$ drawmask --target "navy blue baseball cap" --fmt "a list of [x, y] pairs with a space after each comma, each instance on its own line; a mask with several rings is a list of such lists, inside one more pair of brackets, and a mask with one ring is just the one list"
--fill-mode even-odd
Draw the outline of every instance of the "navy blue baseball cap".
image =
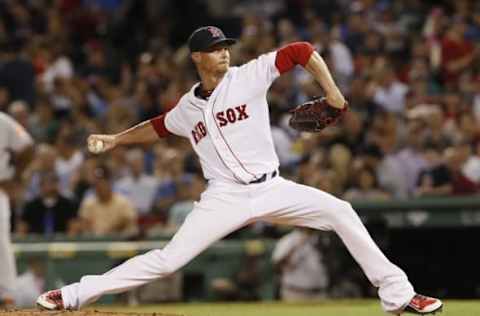
[[206, 51], [210, 48], [217, 44], [224, 43], [228, 45], [232, 45], [236, 43], [236, 39], [231, 38], [227, 38], [224, 34], [222, 30], [214, 26], [205, 26], [197, 29], [191, 34], [188, 40], [188, 45], [191, 52], [199, 52]]

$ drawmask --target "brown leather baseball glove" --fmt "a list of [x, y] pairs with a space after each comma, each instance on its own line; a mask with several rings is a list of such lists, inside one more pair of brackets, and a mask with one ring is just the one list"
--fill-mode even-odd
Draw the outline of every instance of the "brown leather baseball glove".
[[289, 121], [289, 125], [296, 130], [304, 132], [318, 132], [322, 130], [326, 127], [335, 124], [343, 115], [348, 109], [348, 103], [345, 104], [344, 108], [340, 109], [331, 106], [327, 102], [325, 97], [317, 97], [312, 100], [299, 105], [290, 111], [292, 115]]

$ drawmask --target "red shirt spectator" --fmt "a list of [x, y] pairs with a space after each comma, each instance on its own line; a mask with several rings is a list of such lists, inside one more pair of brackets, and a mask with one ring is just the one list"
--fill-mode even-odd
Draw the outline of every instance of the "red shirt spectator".
[[455, 83], [458, 79], [459, 76], [462, 71], [469, 66], [472, 61], [474, 48], [473, 44], [464, 37], [466, 27], [464, 22], [460, 21], [456, 21], [448, 31], [442, 41], [442, 60], [441, 67], [442, 65], [443, 78], [446, 84]]

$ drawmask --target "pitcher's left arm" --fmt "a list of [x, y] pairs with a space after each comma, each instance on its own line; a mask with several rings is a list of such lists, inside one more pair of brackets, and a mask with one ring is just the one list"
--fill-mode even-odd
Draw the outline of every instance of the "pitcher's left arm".
[[297, 65], [303, 66], [315, 79], [321, 86], [325, 92], [327, 101], [332, 107], [343, 109], [345, 105], [345, 99], [335, 83], [331, 74], [323, 58], [318, 54], [310, 43], [306, 42], [293, 42], [279, 49], [276, 56], [275, 64], [278, 70], [281, 74], [290, 70]]

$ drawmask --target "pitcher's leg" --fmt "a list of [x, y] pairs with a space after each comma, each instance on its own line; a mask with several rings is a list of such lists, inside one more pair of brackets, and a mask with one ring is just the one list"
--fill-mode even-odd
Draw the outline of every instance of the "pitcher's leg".
[[415, 294], [413, 288], [404, 272], [388, 260], [375, 243], [356, 213], [348, 202], [343, 201], [325, 192], [289, 181], [280, 179], [272, 188], [263, 195], [261, 201], [262, 205], [256, 206], [261, 210], [265, 211], [263, 219], [273, 222], [278, 222], [324, 230], [334, 230], [342, 240], [351, 254], [361, 267], [372, 284], [379, 288], [379, 295], [381, 299], [383, 308], [388, 311], [397, 310], [405, 306]]
[[15, 285], [16, 268], [10, 236], [10, 213], [8, 197], [1, 192], [0, 193], [0, 299], [13, 298], [13, 294]]
[[214, 242], [244, 225], [248, 220], [249, 212], [244, 212], [237, 210], [232, 211], [224, 209], [208, 210], [196, 207], [188, 217], [170, 242], [162, 250], [154, 250], [142, 255], [137, 256], [102, 275], [90, 275], [82, 277], [80, 282], [66, 286], [61, 289], [64, 307], [68, 309], [77, 309], [96, 300], [102, 295], [107, 294], [119, 293], [171, 274], [183, 266]]
[[342, 201], [330, 196], [338, 201], [338, 207], [332, 212], [330, 221], [334, 231], [336, 232], [345, 244], [348, 250], [359, 264], [373, 285], [379, 288], [378, 293], [382, 303], [382, 307], [387, 311], [393, 311], [403, 308], [411, 299], [415, 294], [414, 289], [403, 270], [389, 261], [375, 243], [356, 213], [348, 202]]

